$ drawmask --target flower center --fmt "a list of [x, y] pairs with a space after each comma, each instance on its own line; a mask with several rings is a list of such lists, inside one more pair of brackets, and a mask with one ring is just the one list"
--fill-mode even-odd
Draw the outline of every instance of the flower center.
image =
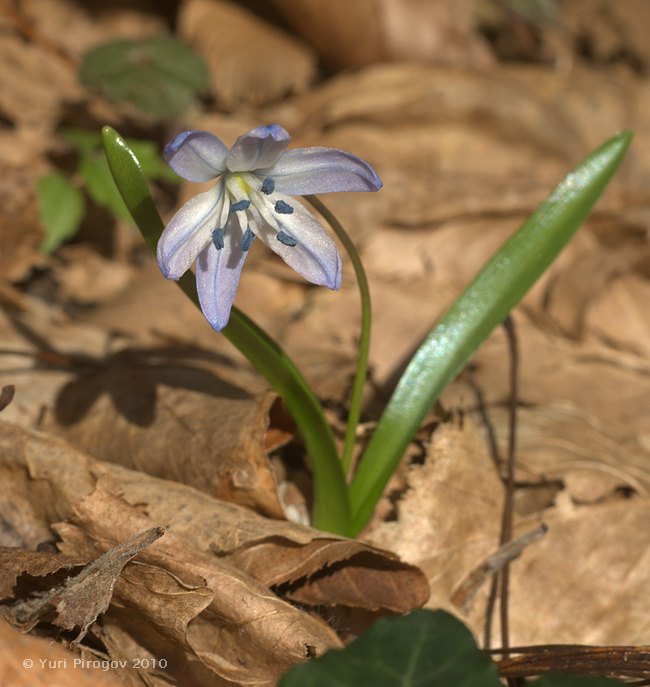
[[244, 177], [242, 173], [226, 173], [224, 181], [226, 189], [231, 198], [233, 206], [244, 200], [249, 200], [249, 197], [252, 190], [251, 186]]

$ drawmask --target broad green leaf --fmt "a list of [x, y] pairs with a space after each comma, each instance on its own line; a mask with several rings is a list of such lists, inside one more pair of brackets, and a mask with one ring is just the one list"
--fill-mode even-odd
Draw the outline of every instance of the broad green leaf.
[[378, 621], [369, 630], [343, 650], [331, 651], [318, 658], [294, 668], [281, 679], [279, 687], [357, 687], [361, 686], [386, 687], [501, 687], [496, 668], [487, 655], [479, 650], [469, 630], [458, 620], [444, 611], [418, 610], [407, 615]]
[[208, 71], [202, 59], [185, 45], [173, 37], [164, 35], [141, 41], [119, 40], [104, 44], [88, 52], [81, 66], [80, 79], [84, 85], [97, 87], [109, 98], [117, 102], [128, 101], [141, 111], [153, 117], [162, 118], [180, 115], [200, 91], [208, 87]]
[[46, 253], [51, 253], [66, 240], [74, 236], [78, 230], [85, 212], [85, 203], [83, 195], [69, 180], [66, 176], [58, 172], [54, 172], [39, 179], [37, 183], [37, 193], [40, 209], [40, 219], [47, 233], [39, 249]]
[[350, 489], [354, 533], [360, 532], [369, 520], [384, 489], [421, 422], [447, 384], [452, 381], [480, 345], [503, 320], [547, 268], [586, 218], [622, 161], [632, 138], [631, 132], [624, 132], [612, 138], [591, 154], [572, 172], [567, 176], [547, 199], [510, 239], [498, 250], [434, 328], [410, 361], [395, 390], [362, 457]]
[[[388, 687], [503, 687], [496, 667], [485, 652], [478, 648], [471, 633], [463, 623], [445, 611], [416, 610], [407, 615], [380, 620], [359, 638], [344, 649], [331, 651], [318, 658], [295, 667], [281, 679], [279, 687]], [[549, 675], [530, 682], [530, 687], [620, 687], [625, 683], [609, 678]]]

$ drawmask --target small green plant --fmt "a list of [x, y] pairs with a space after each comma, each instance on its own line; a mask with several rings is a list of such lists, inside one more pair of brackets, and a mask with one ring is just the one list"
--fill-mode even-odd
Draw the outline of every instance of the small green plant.
[[83, 85], [96, 88], [108, 98], [116, 102], [129, 102], [142, 113], [154, 119], [178, 116], [195, 100], [198, 94], [207, 89], [209, 82], [209, 73], [203, 59], [173, 36], [159, 35], [146, 40], [117, 40], [96, 47], [86, 55], [80, 68], [79, 76]]
[[[257, 128], [240, 138], [230, 151], [217, 138], [206, 132], [184, 132], [168, 145], [164, 155], [176, 170], [192, 182], [218, 178], [213, 189], [196, 197], [179, 210], [166, 229], [151, 199], [141, 164], [132, 148], [112, 128], [104, 128], [104, 143], [111, 172], [127, 206], [166, 276], [177, 280], [183, 290], [282, 396], [302, 435], [314, 475], [314, 526], [346, 536], [356, 536], [367, 524], [384, 489], [426, 413], [480, 345], [504, 319], [556, 257], [588, 215], [622, 161], [633, 135], [624, 131], [603, 144], [571, 172], [508, 241], [495, 254], [435, 326], [411, 360], [398, 383], [354, 472], [348, 481], [350, 448], [358, 421], [366, 367], [371, 316], [370, 299], [361, 261], [345, 231], [318, 198], [307, 196], [339, 236], [354, 265], [360, 287], [362, 306], [362, 330], [358, 368], [349, 416], [346, 447], [339, 457], [331, 431], [319, 402], [301, 373], [279, 345], [242, 312], [231, 306], [243, 261], [256, 235], [310, 280], [337, 289], [341, 274], [336, 251], [308, 211], [282, 192], [297, 195], [342, 190], [376, 190], [382, 185], [368, 164], [344, 152], [321, 148], [284, 151], [289, 135], [279, 126]], [[197, 276], [186, 270], [197, 259]]]
[[[78, 158], [76, 172], [70, 177], [59, 171], [55, 171], [40, 178], [37, 183], [37, 196], [39, 201], [41, 222], [45, 230], [45, 237], [39, 249], [46, 253], [51, 253], [63, 243], [76, 235], [86, 214], [88, 198], [98, 206], [106, 208], [113, 216], [133, 224], [132, 216], [114, 182], [104, 152], [101, 134], [77, 129], [66, 129], [59, 132], [61, 137], [72, 147]], [[129, 146], [136, 152], [144, 173], [148, 178], [177, 183], [179, 178], [162, 159], [154, 143], [142, 140], [129, 140]]]
[[[487, 655], [478, 648], [470, 632], [460, 621], [444, 611], [417, 610], [406, 616], [380, 620], [359, 638], [342, 650], [329, 652], [307, 663], [296, 666], [282, 678], [278, 687], [357, 687], [361, 685], [372, 685], [376, 687], [502, 687], [496, 667]], [[590, 678], [561, 675], [548, 675], [527, 683], [531, 687], [620, 687], [626, 683], [608, 678]]]

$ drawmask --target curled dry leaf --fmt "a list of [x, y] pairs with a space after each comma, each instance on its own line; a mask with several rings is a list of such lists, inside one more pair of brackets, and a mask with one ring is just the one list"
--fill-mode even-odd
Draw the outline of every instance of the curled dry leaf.
[[[44, 619], [65, 630], [79, 629], [79, 635], [73, 640], [73, 644], [79, 643], [86, 635], [91, 624], [108, 608], [116, 581], [126, 563], [142, 549], [163, 535], [163, 528], [152, 528], [135, 536], [129, 540], [112, 548], [84, 567], [78, 573], [46, 591], [33, 591], [28, 587], [3, 611], [6, 618], [22, 631], [29, 631]], [[14, 586], [19, 576], [40, 577], [63, 566], [70, 568], [74, 565], [67, 557], [30, 551], [3, 549], [0, 553], [4, 563], [13, 568]], [[1, 595], [6, 598], [6, 591]]]
[[423, 605], [429, 596], [428, 586], [419, 569], [401, 562], [394, 554], [356, 541], [329, 536], [298, 524], [269, 520], [236, 505], [219, 501], [175, 483], [163, 484], [159, 481], [116, 466], [106, 466], [102, 482], [106, 488], [134, 506], [144, 507], [153, 520], [166, 523], [167, 529], [205, 553], [212, 553], [250, 575], [263, 584], [280, 590], [287, 598], [308, 605], [343, 605], [375, 611], [380, 609], [401, 612]]
[[270, 411], [277, 397], [272, 391], [252, 395], [199, 364], [179, 365], [179, 356], [172, 351], [125, 352], [105, 361], [95, 373], [80, 375], [59, 391], [55, 411], [42, 426], [63, 437], [80, 449], [102, 460], [119, 463], [151, 474], [191, 485], [215, 496], [253, 507], [269, 515], [281, 518], [283, 513], [265, 447]]
[[309, 605], [348, 606], [402, 612], [425, 601], [428, 594], [426, 581], [418, 570], [397, 560], [395, 556], [361, 543], [347, 541], [287, 523], [265, 519], [235, 505], [219, 502], [189, 487], [91, 459], [61, 441], [4, 423], [0, 427], [2, 465], [10, 478], [0, 503], [0, 518], [14, 508], [13, 494], [30, 495], [30, 511], [22, 504], [21, 531], [3, 533], [33, 549], [45, 530], [57, 532], [59, 550], [71, 560], [94, 558], [139, 533], [164, 523], [166, 535], [139, 553], [138, 560], [122, 571], [114, 585], [115, 602], [104, 612], [102, 623], [88, 629], [116, 657], [139, 657], [163, 650], [170, 658], [170, 674], [188, 670], [193, 680], [183, 684], [222, 685], [226, 681], [270, 685], [293, 664], [341, 643], [326, 623], [284, 602], [277, 593]]
[[244, 372], [241, 383], [236, 371], [222, 355], [195, 346], [167, 345], [135, 349], [120, 349], [127, 341], [115, 341], [103, 330], [80, 324], [44, 321], [35, 317], [14, 318], [0, 312], [0, 330], [8, 354], [0, 357], [0, 369], [10, 373], [18, 391], [18, 401], [7, 409], [7, 418], [26, 426], [39, 426], [67, 439], [70, 443], [102, 460], [114, 461], [169, 479], [185, 482], [214, 495], [247, 505], [277, 518], [285, 516], [266, 450], [292, 436], [287, 432], [269, 434], [270, 413], [277, 396], [250, 385], [250, 373]]
[[238, 105], [260, 105], [276, 101], [289, 94], [304, 90], [313, 78], [315, 71], [315, 59], [309, 48], [283, 32], [260, 20], [253, 14], [236, 4], [219, 0], [187, 0], [181, 5], [179, 17], [179, 29], [181, 34], [205, 59], [210, 69], [213, 90], [222, 106], [231, 107]]

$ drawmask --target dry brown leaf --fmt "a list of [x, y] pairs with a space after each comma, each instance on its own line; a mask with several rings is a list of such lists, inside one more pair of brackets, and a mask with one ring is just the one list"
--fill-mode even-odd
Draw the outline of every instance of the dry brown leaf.
[[650, 515], [650, 505], [647, 499], [634, 499], [578, 508], [557, 509], [544, 517], [550, 528], [544, 539], [527, 549], [520, 560], [514, 563], [511, 572], [510, 623], [511, 641], [516, 645], [559, 643], [608, 645], [633, 645], [647, 643], [650, 621], [647, 603], [650, 565], [650, 530], [647, 525]]
[[164, 522], [167, 530], [205, 553], [213, 553], [264, 584], [282, 591], [283, 596], [307, 605], [339, 605], [372, 610], [386, 610], [401, 612], [424, 604], [429, 594], [428, 585], [418, 569], [404, 564], [388, 551], [375, 548], [356, 541], [331, 537], [295, 523], [272, 521], [233, 504], [214, 500], [181, 484], [162, 484], [158, 480], [115, 466], [105, 466], [104, 487], [135, 507], [144, 508], [153, 521]]
[[129, 265], [106, 259], [97, 254], [98, 253], [86, 244], [65, 246], [59, 249], [58, 254], [64, 261], [54, 266], [53, 275], [59, 286], [61, 299], [84, 305], [93, 305], [113, 300], [117, 296], [128, 289], [132, 280], [134, 271]]
[[[595, 500], [621, 486], [628, 487], [643, 495], [650, 495], [650, 470], [648, 466], [648, 452], [635, 442], [635, 434], [611, 426], [605, 417], [598, 417], [578, 407], [570, 399], [536, 404], [530, 408], [521, 408], [518, 415], [518, 464], [525, 480], [535, 476], [548, 480], [570, 478], [566, 486], [578, 501]], [[506, 449], [505, 433], [508, 421], [505, 409], [490, 407], [487, 416], [494, 427], [500, 450]], [[566, 384], [557, 388], [558, 395], [570, 389], [571, 378]]]
[[[219, 352], [220, 356], [227, 356], [232, 365], [243, 358], [224, 337], [216, 335], [199, 310], [175, 284], [163, 278], [155, 260], [151, 258], [146, 260], [142, 266], [135, 272], [129, 289], [116, 295], [112, 300], [88, 312], [83, 320], [94, 325], [98, 331], [111, 331], [148, 344], [160, 344], [161, 339], [200, 345]], [[247, 277], [244, 271], [242, 281]]]
[[603, 341], [617, 348], [637, 354], [650, 361], [650, 314], [647, 305], [650, 301], [650, 282], [636, 273], [627, 273], [610, 283], [607, 288], [591, 302], [586, 317], [585, 328]]
[[49, 130], [60, 116], [64, 101], [78, 101], [81, 97], [82, 91], [77, 81], [74, 69], [61, 55], [53, 55], [51, 51], [36, 44], [25, 41], [5, 30], [0, 38], [0, 59], [3, 64], [11, 64], [12, 68], [2, 70], [0, 78], [0, 112], [13, 124], [32, 128], [32, 134]]
[[73, 0], [24, 0], [21, 5], [23, 21], [32, 25], [33, 29], [32, 38], [38, 44], [39, 38], [44, 37], [54, 42], [58, 48], [74, 59], [79, 59], [90, 49], [102, 43], [119, 38], [128, 39], [140, 39], [165, 32], [167, 28], [166, 21], [151, 10], [156, 8], [147, 5], [146, 0], [135, 0], [127, 6], [120, 7], [106, 3], [78, 3]]
[[588, 44], [593, 59], [606, 63], [618, 58], [621, 62], [625, 56], [633, 68], [640, 62], [645, 65], [650, 64], [650, 52], [646, 38], [645, 28], [650, 20], [650, 9], [644, 0], [620, 0], [616, 3], [610, 3], [605, 0], [579, 0], [568, 3], [559, 3], [560, 20], [565, 30], [571, 33], [576, 38]]
[[279, 10], [286, 21], [317, 50], [322, 60], [331, 67], [339, 69], [356, 68], [383, 61], [402, 60], [425, 61], [462, 66], [486, 66], [492, 62], [490, 51], [474, 30], [474, 2], [459, 3], [448, 0], [367, 0], [350, 3], [343, 0], [331, 0], [325, 5], [315, 0], [272, 0], [273, 6]]
[[[20, 633], [4, 620], [0, 618], [0, 684], [10, 687], [65, 687], [72, 685], [76, 687], [125, 687], [113, 672], [100, 669], [83, 669], [73, 662], [80, 656], [49, 640], [32, 635]], [[86, 658], [93, 659], [97, 657], [86, 654]], [[28, 661], [33, 661], [31, 669]]]
[[182, 365], [173, 351], [150, 352], [120, 354], [106, 363], [95, 373], [83, 374], [59, 391], [55, 412], [41, 426], [65, 438], [76, 447], [100, 459], [118, 463], [158, 476], [186, 483], [216, 496], [255, 508], [274, 517], [283, 517], [283, 510], [278, 498], [276, 485], [265, 448], [270, 409], [278, 397], [270, 391], [254, 396], [225, 381], [201, 365]]
[[[147, 553], [143, 552], [139, 558], [147, 564], [162, 567], [187, 584], [194, 585], [204, 584], [215, 594], [203, 617], [188, 627], [188, 641], [199, 658], [222, 677], [234, 681], [257, 680], [262, 684], [270, 684], [293, 664], [307, 657], [310, 646], [317, 655], [338, 644], [336, 636], [325, 624], [283, 602], [265, 587], [226, 562], [220, 561], [213, 555], [203, 554], [175, 535], [169, 534]], [[105, 489], [100, 482], [91, 496], [75, 504], [74, 521], [102, 548], [151, 520]], [[75, 550], [75, 542], [69, 538], [69, 531], [64, 527], [57, 529], [64, 542], [62, 551]]]
[[[27, 426], [38, 425], [68, 439], [72, 444], [98, 458], [132, 466], [166, 478], [185, 482], [205, 491], [256, 508], [275, 517], [285, 517], [267, 454], [269, 418], [276, 396], [253, 385], [251, 392], [239, 385], [236, 373], [224, 366], [222, 357], [206, 349], [165, 345], [134, 350], [121, 348], [130, 341], [111, 340], [110, 335], [96, 328], [68, 322], [44, 322], [33, 314], [22, 318], [0, 317], [0, 331], [11, 354], [0, 357], [0, 369], [10, 372], [18, 391], [17, 401], [6, 410], [6, 418]], [[275, 434], [274, 446], [291, 437], [286, 433]], [[246, 385], [252, 380], [247, 371], [242, 377]], [[50, 371], [43, 376], [41, 366]]]
[[[188, 627], [188, 639], [194, 655], [224, 679], [235, 680], [257, 679], [260, 685], [270, 685], [295, 662], [339, 644], [335, 634], [322, 622], [286, 604], [261, 584], [213, 555], [200, 552], [175, 535], [167, 535], [148, 557], [141, 551], [140, 560], [166, 571], [191, 587], [208, 587], [212, 596], [198, 630]], [[14, 491], [32, 490], [32, 517], [46, 525], [64, 517], [70, 524], [61, 524], [56, 528], [62, 540], [61, 550], [68, 555], [88, 555], [90, 541], [94, 556], [157, 524], [117, 496], [106, 491], [92, 474], [101, 465], [84, 456], [62, 442], [37, 433], [30, 433], [5, 423], [1, 431], [3, 464], [13, 469], [13, 487]], [[11, 509], [11, 498], [7, 497], [0, 502], [4, 508]], [[215, 676], [211, 684], [221, 684]], [[158, 624], [169, 622], [162, 618]]]
[[[34, 593], [30, 589], [15, 597], [13, 603], [3, 609], [5, 617], [22, 631], [29, 631], [42, 621], [48, 621], [65, 630], [79, 629], [79, 633], [72, 643], [76, 645], [85, 637], [91, 624], [108, 608], [116, 581], [126, 563], [145, 547], [163, 535], [163, 528], [152, 528], [133, 537], [129, 540], [112, 548], [59, 585]], [[24, 575], [41, 577], [52, 571], [53, 565], [57, 571], [64, 565], [67, 569], [73, 565], [67, 557], [61, 563], [57, 560], [44, 561], [40, 552], [15, 551], [3, 549], [3, 557], [15, 570], [17, 565], [22, 567], [14, 578]]]
[[[25, 278], [33, 266], [43, 261], [43, 257], [38, 251], [38, 247], [43, 239], [43, 232], [38, 214], [38, 205], [35, 190], [36, 176], [32, 170], [2, 164], [3, 173], [0, 177], [0, 206], [2, 210], [0, 217], [0, 272], [7, 281], [15, 281]], [[5, 146], [0, 145], [0, 150]]]
[[291, 93], [303, 91], [315, 75], [315, 59], [309, 48], [287, 34], [262, 21], [245, 9], [233, 3], [219, 0], [185, 0], [181, 6], [178, 20], [180, 33], [204, 58], [210, 69], [212, 88], [221, 106], [228, 108], [240, 105], [261, 105], [276, 101]]
[[[87, 563], [87, 559], [76, 556], [66, 556], [46, 551], [32, 551], [16, 548], [0, 546], [0, 601], [4, 603], [11, 599], [25, 596], [34, 592], [34, 581], [40, 578], [48, 578], [51, 582], [50, 587], [56, 586], [57, 578], [55, 573], [59, 573], [58, 578], [69, 575], [72, 569], [81, 568]], [[17, 589], [19, 582], [21, 589]], [[29, 583], [30, 577], [32, 584]]]
[[[598, 343], [574, 342], [541, 331], [525, 317], [516, 317], [516, 321], [520, 349], [520, 372], [518, 434], [518, 462], [523, 480], [533, 477], [560, 478], [569, 471], [577, 469], [584, 478], [591, 472], [613, 476], [621, 486], [626, 485], [645, 495], [650, 490], [649, 445], [647, 441], [647, 409], [650, 405], [649, 362], [635, 355], [615, 350]], [[445, 392], [443, 398], [448, 407], [468, 407], [475, 410], [478, 401], [477, 388], [481, 392], [484, 409], [502, 456], [507, 444], [507, 413], [502, 404], [508, 393], [508, 355], [504, 337], [497, 331], [476, 354], [471, 371], [465, 374]], [[579, 475], [574, 475], [572, 485], [577, 486]], [[579, 499], [586, 498], [582, 488]]]
[[503, 495], [503, 487], [484, 439], [476, 426], [468, 421], [462, 426], [451, 424], [441, 425], [434, 433], [425, 464], [411, 466], [408, 473], [408, 489], [397, 504], [398, 516], [395, 522], [376, 523], [368, 536], [370, 542], [394, 551], [406, 560], [421, 568], [427, 577], [431, 588], [431, 597], [427, 606], [433, 608], [446, 608], [453, 612], [459, 612], [451, 602], [452, 595], [470, 573], [498, 548], [500, 519]]
[[[0, 517], [14, 508], [13, 494], [30, 496], [31, 512], [23, 512], [19, 522], [24, 529], [31, 522], [58, 533], [58, 549], [68, 556], [94, 557], [141, 532], [164, 523], [166, 535], [139, 553], [137, 566], [131, 566], [114, 585], [114, 603], [105, 611], [106, 628], [93, 625], [89, 630], [99, 639], [105, 631], [114, 657], [133, 657], [162, 648], [175, 660], [170, 672], [189, 661], [193, 666], [194, 684], [219, 685], [228, 680], [240, 683], [256, 680], [262, 685], [270, 685], [293, 664], [340, 643], [326, 624], [282, 601], [267, 586], [305, 603], [403, 611], [412, 603], [423, 604], [429, 589], [420, 571], [399, 561], [394, 555], [357, 542], [346, 541], [291, 524], [264, 519], [247, 510], [215, 500], [184, 485], [154, 478], [116, 465], [95, 461], [53, 438], [4, 423], [0, 428], [2, 462], [10, 479], [0, 504]], [[33, 548], [35, 536], [9, 530], [6, 536], [25, 540]]]

